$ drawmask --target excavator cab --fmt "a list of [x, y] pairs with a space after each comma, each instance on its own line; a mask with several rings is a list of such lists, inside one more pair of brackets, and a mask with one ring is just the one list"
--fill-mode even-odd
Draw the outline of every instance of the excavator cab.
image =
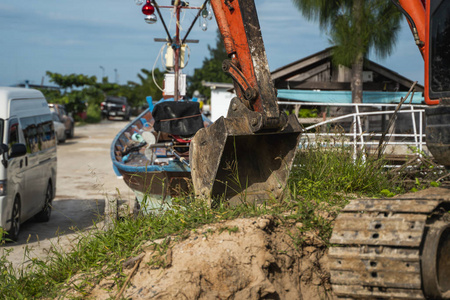
[[190, 162], [192, 179], [196, 195], [206, 200], [211, 204], [211, 199], [223, 197], [232, 204], [255, 201], [271, 198], [278, 198], [282, 196], [298, 146], [301, 131], [301, 127], [296, 117], [292, 115], [288, 117], [284, 112], [280, 111], [277, 102], [276, 89], [272, 83], [254, 1], [244, 0], [210, 0], [224, 42], [229, 59], [223, 62], [223, 70], [233, 78], [236, 96], [231, 102], [226, 118], [220, 118], [212, 125], [197, 132], [190, 145]]
[[424, 59], [425, 65], [425, 91], [424, 96], [426, 104], [430, 106], [425, 110], [426, 120], [426, 137], [427, 147], [433, 155], [437, 162], [449, 168], [450, 166], [450, 73], [450, 2], [443, 0], [391, 0], [393, 4], [397, 6], [407, 19], [417, 45]]
[[427, 104], [434, 105], [426, 109], [426, 118], [427, 124], [426, 131], [427, 145], [430, 151], [438, 162], [446, 167], [450, 167], [450, 2], [442, 0], [431, 0], [426, 5], [427, 24], [426, 31], [425, 52], [424, 56], [425, 62], [425, 97]]

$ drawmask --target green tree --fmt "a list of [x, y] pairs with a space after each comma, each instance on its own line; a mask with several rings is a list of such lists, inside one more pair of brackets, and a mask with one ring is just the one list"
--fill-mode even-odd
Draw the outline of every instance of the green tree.
[[194, 70], [194, 76], [189, 77], [189, 81], [188, 94], [192, 95], [194, 91], [198, 90], [202, 94], [209, 98], [210, 96], [210, 88], [202, 86], [202, 81], [217, 82], [226, 82], [231, 83], [232, 81], [231, 77], [227, 74], [223, 72], [222, 67], [222, 62], [228, 58], [225, 48], [224, 44], [219, 31], [217, 31], [216, 44], [215, 49], [208, 45], [209, 57], [205, 57], [203, 61], [202, 67]]
[[[88, 110], [92, 112], [96, 111], [100, 112], [100, 103], [104, 100], [107, 95], [116, 96], [123, 96], [127, 98], [130, 105], [136, 107], [146, 103], [146, 96], [150, 96], [158, 100], [162, 97], [162, 93], [153, 82], [152, 72], [142, 68], [141, 73], [137, 75], [140, 80], [139, 83], [129, 81], [126, 85], [121, 85], [109, 82], [107, 77], [102, 78], [102, 82], [97, 82], [96, 76], [89, 76], [81, 74], [74, 74], [64, 75], [47, 71], [46, 75], [50, 77], [50, 81], [58, 85], [61, 90], [42, 90], [47, 99], [51, 103], [55, 103], [64, 104], [68, 112], [72, 112], [76, 115], [86, 110], [87, 106], [91, 108]], [[164, 73], [158, 69], [154, 69], [154, 75], [155, 79], [159, 86], [163, 87]]]
[[154, 78], [159, 87], [163, 88], [164, 73], [157, 68], [153, 72], [146, 69], [141, 69], [141, 73], [137, 75], [139, 79], [140, 83], [129, 81], [127, 86], [128, 94], [127, 98], [130, 99], [129, 103], [135, 106], [139, 106], [146, 103], [146, 97], [151, 95], [154, 100], [160, 100], [162, 97], [162, 91], [158, 88], [153, 79]]
[[72, 112], [76, 115], [86, 110], [86, 106], [90, 103], [98, 105], [103, 97], [103, 93], [97, 86], [97, 78], [94, 76], [89, 76], [81, 74], [74, 74], [64, 75], [47, 71], [46, 75], [50, 77], [50, 81], [58, 85], [62, 90], [58, 92], [44, 92], [48, 101], [65, 105], [68, 112]]
[[394, 49], [398, 33], [400, 28], [401, 14], [396, 7], [392, 4], [390, 0], [293, 0], [294, 4], [300, 9], [303, 15], [309, 20], [318, 21], [321, 29], [327, 32], [330, 38], [330, 43], [336, 46], [333, 50], [333, 62], [352, 68], [352, 80], [351, 84], [352, 94], [352, 101], [355, 103], [362, 103], [362, 97], [363, 83], [362, 76], [364, 59], [372, 50], [379, 58], [384, 58], [390, 55]]

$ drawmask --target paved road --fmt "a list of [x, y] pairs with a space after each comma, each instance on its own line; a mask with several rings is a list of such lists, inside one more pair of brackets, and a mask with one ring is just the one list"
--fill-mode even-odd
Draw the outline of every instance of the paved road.
[[75, 127], [75, 137], [58, 146], [57, 154], [58, 158], [57, 190], [50, 221], [46, 223], [37, 223], [32, 220], [22, 224], [20, 236], [17, 243], [8, 243], [0, 249], [0, 253], [6, 249], [14, 249], [8, 258], [18, 267], [24, 260], [24, 252], [26, 248], [33, 249], [30, 257], [45, 256], [49, 247], [59, 245], [65, 247], [69, 245], [69, 240], [75, 229], [85, 229], [89, 227], [104, 213], [105, 199], [119, 198], [124, 200], [133, 199], [134, 195], [121, 179], [118, 179], [112, 169], [109, 151], [111, 143], [116, 134], [125, 126], [125, 121], [104, 121], [100, 124]]

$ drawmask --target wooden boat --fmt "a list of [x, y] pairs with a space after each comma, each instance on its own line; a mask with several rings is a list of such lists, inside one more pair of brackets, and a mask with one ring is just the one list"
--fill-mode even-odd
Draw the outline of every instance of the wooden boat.
[[201, 114], [198, 102], [188, 101], [174, 101], [171, 99], [159, 101], [153, 108], [152, 105], [120, 131], [113, 141], [111, 148], [111, 157], [115, 171], [120, 174], [127, 185], [136, 193], [136, 197], [141, 206], [145, 203], [147, 210], [161, 207], [161, 201], [170, 201], [171, 197], [180, 196], [187, 193], [190, 187], [191, 170], [189, 164], [189, 145], [191, 137], [200, 129], [211, 124], [209, 120]]
[[[186, 40], [193, 26], [201, 14], [205, 23], [207, 0], [199, 7], [191, 7], [188, 3], [176, 1], [177, 5], [160, 6], [154, 1], [147, 0], [142, 9], [147, 23], [151, 24], [157, 21], [154, 12], [157, 12], [163, 24], [167, 34], [166, 39], [154, 39], [168, 44], [166, 57], [173, 57], [170, 63], [166, 62], [166, 67], [172, 71], [165, 75], [165, 97], [155, 105], [149, 100], [149, 108], [128, 124], [114, 139], [111, 148], [111, 157], [115, 171], [122, 176], [126, 184], [135, 192], [138, 202], [141, 206], [145, 205], [144, 210], [149, 211], [160, 208], [163, 203], [170, 202], [171, 197], [182, 195], [188, 193], [190, 187], [191, 171], [189, 164], [189, 146], [190, 140], [198, 130], [212, 123], [201, 114], [198, 102], [182, 100], [184, 95], [180, 88], [185, 85], [179, 83], [187, 77], [180, 76], [183, 66], [182, 59], [184, 46], [188, 42], [194, 43], [199, 41], [193, 40]], [[184, 37], [180, 39], [180, 12], [184, 9], [198, 10], [196, 16]], [[160, 12], [161, 7], [172, 9], [177, 19], [175, 36], [170, 35]]]

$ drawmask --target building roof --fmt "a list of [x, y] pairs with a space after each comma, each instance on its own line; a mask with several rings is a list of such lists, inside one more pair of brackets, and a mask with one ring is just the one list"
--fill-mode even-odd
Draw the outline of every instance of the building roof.
[[[350, 90], [350, 80], [337, 80], [337, 73], [338, 66], [335, 66], [332, 61], [332, 53], [333, 47], [331, 47], [286, 65], [271, 72], [272, 78], [277, 88], [298, 89], [312, 90], [316, 89], [325, 90]], [[373, 82], [364, 82], [364, 90], [376, 90], [380, 91], [385, 90], [391, 91], [398, 90], [407, 92], [414, 82], [411, 80], [387, 68], [368, 59], [364, 60], [364, 71], [373, 72], [374, 78]], [[423, 92], [424, 86], [416, 84], [416, 92]]]

